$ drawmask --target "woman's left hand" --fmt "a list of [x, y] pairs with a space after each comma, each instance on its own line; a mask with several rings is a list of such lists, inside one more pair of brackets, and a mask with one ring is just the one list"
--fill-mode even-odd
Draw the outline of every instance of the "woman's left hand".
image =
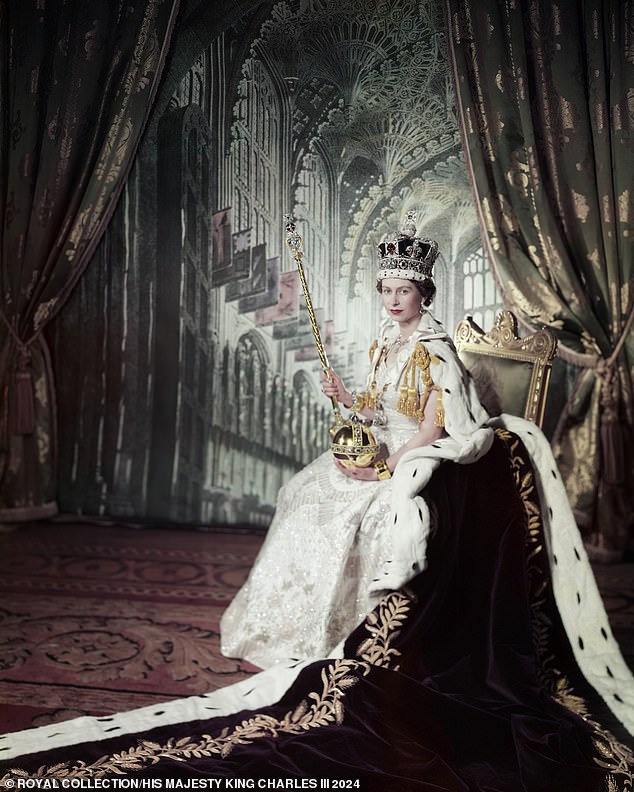
[[337, 468], [348, 477], [358, 480], [371, 481], [378, 481], [378, 475], [372, 464], [368, 467], [345, 467], [335, 456], [334, 461]]

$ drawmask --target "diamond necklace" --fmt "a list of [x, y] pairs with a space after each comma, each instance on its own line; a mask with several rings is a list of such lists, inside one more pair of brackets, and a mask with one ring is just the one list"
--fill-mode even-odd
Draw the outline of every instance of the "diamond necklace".
[[403, 338], [402, 334], [399, 333], [399, 334], [395, 340], [393, 345], [397, 346], [400, 350], [401, 346], [402, 346], [408, 342], [411, 336], [407, 337], [408, 338]]

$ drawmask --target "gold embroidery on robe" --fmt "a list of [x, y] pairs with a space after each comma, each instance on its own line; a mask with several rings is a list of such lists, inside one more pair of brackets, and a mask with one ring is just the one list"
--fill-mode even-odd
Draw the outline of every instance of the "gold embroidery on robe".
[[162, 744], [143, 739], [138, 745], [111, 755], [102, 757], [90, 765], [80, 760], [57, 764], [50, 767], [40, 767], [34, 777], [20, 769], [13, 769], [4, 776], [5, 785], [8, 779], [82, 778], [86, 779], [101, 778], [109, 774], [122, 775], [124, 770], [133, 771], [158, 763], [163, 759], [185, 761], [189, 759], [216, 756], [224, 758], [237, 746], [250, 744], [263, 737], [276, 738], [283, 734], [303, 734], [308, 730], [342, 723], [344, 715], [343, 701], [346, 690], [353, 686], [370, 671], [370, 664], [350, 659], [339, 659], [323, 668], [321, 674], [322, 692], [312, 692], [295, 707], [280, 718], [260, 713], [246, 719], [231, 729], [225, 728], [216, 737], [206, 734], [169, 739]]
[[401, 655], [400, 651], [391, 646], [391, 642], [398, 634], [402, 625], [406, 620], [412, 604], [412, 597], [401, 591], [394, 591], [384, 596], [375, 610], [368, 614], [364, 624], [365, 628], [370, 635], [357, 649], [357, 656], [374, 666], [388, 667], [398, 671], [400, 665], [396, 665], [392, 662]]
[[[558, 669], [551, 666], [551, 653], [548, 643], [548, 635], [552, 627], [550, 620], [542, 613], [550, 582], [543, 578], [540, 568], [534, 561], [544, 550], [541, 512], [533, 474], [522, 454], [522, 449], [517, 438], [505, 429], [496, 428], [495, 433], [506, 445], [517, 488], [522, 501], [527, 520], [527, 571], [531, 584], [531, 612], [533, 623], [533, 638], [539, 665], [539, 677], [545, 691], [563, 706], [583, 719], [593, 730], [593, 742], [598, 755], [593, 757], [595, 764], [612, 774], [607, 778], [610, 790], [631, 789], [634, 754], [630, 748], [622, 743], [608, 730], [590, 717], [588, 705], [585, 699], [575, 693], [569, 679]], [[617, 784], [616, 777], [624, 779], [624, 785]]]
[[[121, 775], [123, 770], [135, 771], [167, 759], [182, 761], [196, 757], [227, 756], [237, 746], [250, 744], [262, 737], [276, 738], [282, 734], [301, 734], [310, 729], [342, 724], [345, 712], [343, 702], [345, 691], [353, 686], [375, 666], [398, 669], [393, 662], [401, 653], [390, 644], [409, 614], [413, 597], [402, 591], [396, 591], [384, 596], [376, 610], [367, 615], [365, 625], [370, 637], [363, 642], [357, 652], [358, 660], [344, 658], [336, 660], [321, 670], [322, 692], [312, 692], [282, 718], [256, 713], [231, 729], [225, 728], [216, 737], [206, 734], [169, 739], [162, 744], [146, 740], [118, 753], [102, 757], [92, 764], [88, 765], [79, 760], [39, 768], [36, 778], [99, 778], [111, 773]], [[5, 775], [4, 779], [31, 778], [25, 770], [14, 769]]]

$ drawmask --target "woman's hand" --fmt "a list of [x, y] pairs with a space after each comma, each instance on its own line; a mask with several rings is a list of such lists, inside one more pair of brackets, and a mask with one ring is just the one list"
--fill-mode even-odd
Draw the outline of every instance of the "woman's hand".
[[328, 373], [322, 371], [321, 375], [322, 379], [322, 389], [325, 395], [330, 398], [334, 397], [345, 406], [351, 406], [353, 398], [352, 394], [347, 390], [340, 377], [331, 368]]
[[355, 480], [374, 481], [378, 481], [378, 475], [372, 464], [368, 467], [347, 467], [342, 464], [340, 460], [335, 457], [334, 462], [338, 469], [347, 476]]

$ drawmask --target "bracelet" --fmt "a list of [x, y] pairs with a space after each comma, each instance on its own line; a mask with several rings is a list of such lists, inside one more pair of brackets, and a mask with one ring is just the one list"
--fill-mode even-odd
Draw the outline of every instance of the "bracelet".
[[392, 475], [385, 461], [381, 460], [375, 462], [373, 466], [378, 476], [379, 480], [383, 480], [391, 478]]
[[354, 412], [361, 412], [366, 405], [365, 403], [366, 401], [364, 393], [359, 393], [355, 390], [351, 392], [351, 396], [352, 400], [350, 404], [343, 402], [344, 406], [348, 409], [350, 409]]

